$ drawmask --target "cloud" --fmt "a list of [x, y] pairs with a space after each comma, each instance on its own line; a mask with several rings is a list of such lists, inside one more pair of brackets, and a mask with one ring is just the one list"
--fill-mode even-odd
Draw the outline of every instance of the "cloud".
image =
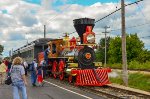
[[42, 0], [42, 5], [45, 10], [49, 10], [53, 7], [51, 6], [54, 1], [55, 0]]
[[32, 15], [26, 16], [28, 15], [23, 15], [25, 16], [21, 16], [19, 19], [19, 21], [22, 23], [20, 24], [28, 27], [32, 27], [34, 24], [38, 24], [38, 22], [37, 18]]
[[[20, 0], [7, 0], [3, 1], [1, 0], [0, 3], [0, 18], [1, 16], [0, 25], [0, 39], [2, 39], [8, 43], [3, 42], [5, 49], [5, 55], [10, 50], [13, 48], [18, 48], [26, 44], [27, 40], [30, 42], [38, 38], [43, 37], [43, 25], [46, 25], [47, 31], [47, 37], [57, 38], [63, 36], [65, 32], [74, 32], [75, 30], [73, 26], [73, 20], [79, 18], [83, 17], [87, 17], [92, 18], [97, 20], [105, 16], [116, 9], [116, 5], [120, 7], [120, 4], [114, 3], [104, 3], [98, 2], [89, 6], [85, 6], [77, 4], [67, 4], [67, 0], [64, 0], [64, 4], [60, 6], [57, 6], [57, 10], [53, 8], [53, 3], [54, 3], [58, 0], [42, 0], [42, 1], [41, 5], [39, 5], [27, 2]], [[126, 26], [133, 26], [139, 24], [145, 23], [145, 19], [149, 20], [148, 16], [150, 16], [150, 7], [149, 5], [150, 1], [148, 0], [144, 0], [142, 4], [140, 2], [141, 10], [135, 5], [131, 5], [133, 6], [126, 7]], [[104, 19], [104, 20], [97, 22], [93, 31], [97, 34], [101, 34], [100, 35], [96, 35], [96, 41], [98, 42], [100, 38], [104, 37], [104, 36], [101, 32], [105, 31], [104, 30], [103, 26], [110, 26], [112, 30], [115, 30], [116, 30], [111, 32], [107, 35], [113, 37], [117, 35], [121, 35], [121, 30], [117, 30], [116, 29], [120, 29], [121, 27], [121, 20], [120, 16], [121, 12], [119, 10], [118, 12], [109, 17]], [[149, 36], [150, 28], [149, 30], [149, 25], [145, 25], [140, 27], [130, 28], [126, 29], [127, 33], [138, 33], [139, 37], [145, 36]], [[146, 46], [150, 46], [150, 42], [148, 39], [142, 38]], [[75, 34], [71, 34], [71, 36], [77, 36], [77, 33], [73, 33]], [[3, 13], [2, 10], [7, 10], [7, 13]], [[145, 17], [142, 15], [141, 11], [144, 13]]]
[[0, 23], [0, 27], [2, 27], [5, 26], [3, 27], [14, 25], [16, 25], [16, 22], [13, 18], [13, 16], [6, 14], [4, 14], [0, 13], [0, 19], [1, 17]]

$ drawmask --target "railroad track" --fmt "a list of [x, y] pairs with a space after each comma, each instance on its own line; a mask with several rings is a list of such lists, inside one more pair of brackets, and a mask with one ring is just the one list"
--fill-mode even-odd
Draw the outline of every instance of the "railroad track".
[[92, 93], [93, 94], [95, 94], [103, 97], [107, 99], [146, 99], [150, 99], [149, 96], [150, 98], [150, 95], [145, 94], [131, 91], [129, 90], [118, 88], [107, 85], [102, 87], [96, 87], [80, 86], [76, 86], [72, 83], [68, 83], [68, 81], [66, 80], [61, 81], [58, 79], [51, 78], [52, 81], [54, 81], [54, 83], [61, 84], [71, 87], [80, 89], [81, 90]]
[[97, 90], [93, 87], [83, 87], [82, 91], [83, 90], [94, 94], [107, 98], [108, 99], [108, 98], [113, 99], [123, 99], [119, 97], [113, 94], [112, 94], [102, 91]]
[[[118, 97], [120, 98], [118, 99], [150, 99], [150, 95], [145, 94], [137, 92], [135, 92], [133, 91], [120, 88], [109, 86], [111, 85], [107, 85], [103, 87], [95, 87], [95, 90], [101, 91], [107, 93], [114, 95]], [[115, 99], [114, 97], [113, 99]]]
[[[125, 93], [129, 96], [126, 97], [130, 97], [136, 99], [150, 99], [150, 94], [146, 94], [138, 92], [133, 91], [126, 89], [124, 89], [116, 87], [109, 85], [106, 86], [112, 89], [117, 90], [120, 92]], [[125, 97], [127, 96], [122, 96]]]

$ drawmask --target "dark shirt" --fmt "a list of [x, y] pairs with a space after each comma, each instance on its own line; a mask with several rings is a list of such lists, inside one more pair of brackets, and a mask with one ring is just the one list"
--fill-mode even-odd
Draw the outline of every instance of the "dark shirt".
[[8, 69], [10, 70], [12, 63], [10, 61], [8, 64]]
[[42, 67], [40, 67], [39, 69], [38, 67], [38, 71], [37, 75], [42, 75]]

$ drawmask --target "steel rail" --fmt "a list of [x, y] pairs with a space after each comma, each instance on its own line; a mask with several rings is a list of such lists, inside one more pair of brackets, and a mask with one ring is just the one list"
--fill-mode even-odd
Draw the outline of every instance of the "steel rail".
[[[72, 87], [85, 91], [96, 95], [101, 96], [105, 98], [118, 99], [124, 99], [128, 97], [132, 97], [134, 96], [139, 97], [143, 97], [141, 98], [147, 99], [147, 97], [150, 97], [150, 95], [145, 94], [141, 93], [128, 90], [115, 87], [109, 86], [111, 85], [107, 85], [104, 87], [95, 87], [81, 86], [76, 86], [72, 83], [70, 83], [66, 80], [61, 81], [57, 79], [51, 78], [54, 82], [55, 80], [55, 83], [60, 84], [65, 84], [67, 86]], [[104, 88], [114, 92], [113, 94], [108, 91], [108, 92], [102, 90], [100, 89]], [[123, 95], [117, 95], [119, 92], [124, 93], [126, 94]]]
[[138, 97], [145, 98], [143, 99], [148, 99], [149, 96], [150, 98], [150, 95], [138, 92], [133, 91], [126, 89], [124, 89], [116, 87], [109, 85], [107, 85], [109, 88], [118, 90], [129, 94], [134, 95]]

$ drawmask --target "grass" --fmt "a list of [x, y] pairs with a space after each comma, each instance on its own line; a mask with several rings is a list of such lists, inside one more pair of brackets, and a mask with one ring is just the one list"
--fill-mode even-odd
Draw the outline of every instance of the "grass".
[[[128, 82], [129, 80], [128, 86], [134, 88], [146, 91], [150, 92], [150, 75], [143, 74], [137, 73], [131, 73], [133, 74], [129, 74]], [[122, 85], [123, 85], [123, 81], [121, 75], [117, 76], [119, 77], [114, 78], [110, 78], [110, 80], [112, 83], [116, 83]]]
[[[136, 70], [140, 69], [141, 70], [150, 70], [150, 61], [148, 61], [144, 63], [140, 63], [137, 61], [132, 61], [128, 63], [128, 69]], [[114, 64], [109, 65], [110, 68], [115, 68], [122, 69], [122, 64], [118, 63]]]
[[133, 74], [130, 74], [129, 77], [129, 86], [135, 88], [143, 90], [148, 91], [150, 92], [150, 75], [146, 75], [137, 73]]

